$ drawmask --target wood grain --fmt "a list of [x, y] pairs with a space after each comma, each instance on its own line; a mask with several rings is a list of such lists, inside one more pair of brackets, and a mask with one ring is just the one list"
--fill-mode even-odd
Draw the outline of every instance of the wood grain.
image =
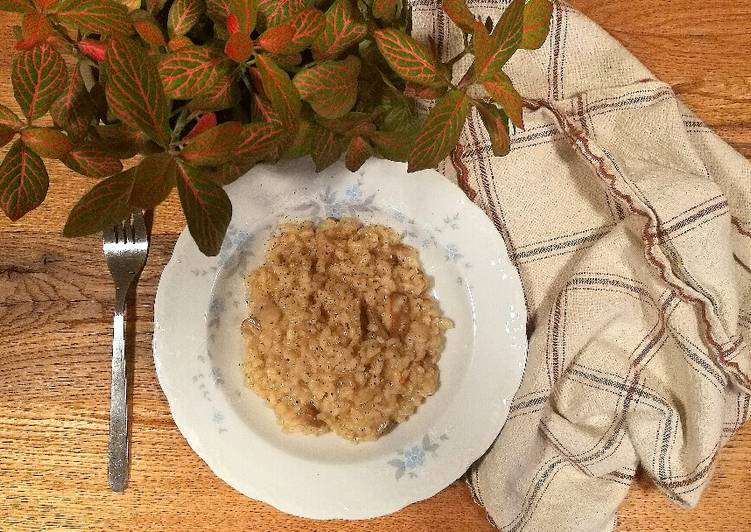
[[[493, 530], [461, 481], [431, 499], [384, 518], [363, 522], [313, 522], [291, 517], [238, 494], [216, 478], [188, 446], [175, 427], [156, 379], [151, 355], [152, 305], [159, 276], [184, 222], [174, 197], [157, 211], [151, 253], [132, 306], [135, 343], [131, 485], [123, 496], [107, 490], [106, 455], [112, 289], [98, 238], [66, 240], [58, 236], [69, 207], [93, 182], [52, 163], [50, 196], [41, 208], [13, 225], [0, 217], [0, 512], [0, 530], [96, 530], [113, 529], [308, 531], [484, 531]], [[571, 3], [610, 31], [660, 78], [671, 83], [682, 99], [704, 120], [747, 157], [751, 155], [751, 1], [652, 0], [575, 0]], [[645, 478], [637, 481], [621, 511], [619, 530], [751, 530], [751, 427], [747, 426], [730, 441], [720, 458], [715, 475], [699, 507], [688, 512], [671, 505]], [[0, 14], [0, 102], [12, 106], [12, 90], [8, 76], [12, 54], [14, 16]]]

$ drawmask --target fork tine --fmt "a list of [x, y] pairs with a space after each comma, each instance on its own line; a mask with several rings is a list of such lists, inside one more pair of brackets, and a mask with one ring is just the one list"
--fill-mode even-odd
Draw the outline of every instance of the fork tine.
[[138, 210], [133, 212], [133, 219], [134, 241], [137, 242], [145, 241], [147, 238], [147, 230], [144, 217], [143, 211]]

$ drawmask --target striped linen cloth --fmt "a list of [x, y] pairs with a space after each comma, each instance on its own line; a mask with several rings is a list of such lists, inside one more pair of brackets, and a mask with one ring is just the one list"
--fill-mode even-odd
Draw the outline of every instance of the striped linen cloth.
[[[511, 257], [520, 273], [528, 310], [529, 355], [525, 374], [504, 428], [487, 454], [469, 473], [469, 482], [492, 523], [502, 530], [606, 531], [615, 527], [617, 509], [640, 467], [668, 497], [682, 506], [695, 506], [708, 481], [720, 448], [749, 416], [751, 379], [751, 205], [751, 165], [684, 107], [668, 85], [659, 81], [605, 31], [568, 5], [556, 2], [549, 39], [539, 51], [519, 51], [506, 69], [528, 103], [524, 130], [513, 133], [511, 154], [501, 159], [492, 156], [489, 138], [477, 116], [473, 116], [460, 137], [462, 146], [439, 168], [485, 210], [504, 238]], [[460, 32], [441, 11], [440, 0], [413, 0], [413, 33], [419, 38], [433, 36], [445, 61], [462, 48]], [[508, 1], [469, 0], [474, 14], [498, 19]]]

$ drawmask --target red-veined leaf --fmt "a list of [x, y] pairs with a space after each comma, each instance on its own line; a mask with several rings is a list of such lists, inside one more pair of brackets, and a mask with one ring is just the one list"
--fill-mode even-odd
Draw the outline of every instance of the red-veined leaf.
[[102, 145], [92, 142], [88, 142], [78, 146], [74, 147], [63, 160], [64, 164], [78, 173], [89, 177], [100, 178], [110, 176], [119, 172], [123, 169], [120, 159], [110, 150], [105, 149]]
[[188, 33], [198, 21], [200, 17], [205, 11], [206, 7], [203, 0], [175, 0], [171, 6], [168, 14], [167, 25], [169, 36], [172, 37], [179, 35], [184, 35]]
[[244, 125], [240, 136], [241, 141], [236, 152], [236, 156], [239, 161], [248, 161], [259, 160], [276, 155], [287, 137], [286, 132], [279, 122], [255, 122]]
[[166, 43], [161, 27], [152, 14], [145, 10], [137, 9], [129, 13], [129, 17], [138, 35], [147, 43], [153, 46], [162, 46]]
[[339, 159], [344, 149], [344, 142], [342, 138], [333, 131], [319, 126], [316, 133], [316, 139], [311, 156], [315, 164], [316, 172], [320, 172], [332, 165]]
[[209, 86], [206, 91], [197, 96], [188, 103], [188, 108], [192, 111], [218, 111], [232, 107], [238, 103], [240, 99], [240, 93], [238, 81], [236, 76], [219, 77], [213, 85]]
[[537, 49], [544, 43], [548, 35], [553, 6], [550, 0], [531, 0], [524, 6], [523, 21], [523, 33], [520, 46], [519, 47], [525, 49]]
[[467, 6], [465, 0], [443, 0], [442, 6], [444, 11], [455, 24], [465, 32], [470, 34], [474, 32], [475, 26], [475, 18]]
[[294, 135], [281, 153], [281, 157], [285, 159], [295, 159], [312, 153], [315, 142], [316, 127], [309, 121], [305, 119], [301, 119]]
[[521, 42], [523, 22], [523, 16], [525, 0], [513, 0], [506, 9], [490, 35], [482, 24], [475, 22], [475, 32], [473, 40], [473, 45], [475, 57], [475, 72], [477, 79], [481, 80], [498, 70], [504, 65], [518, 48]]
[[110, 39], [105, 63], [106, 67], [107, 81], [105, 89], [110, 110], [114, 115], [125, 123], [142, 130], [153, 140], [163, 146], [167, 146], [170, 139], [170, 130], [168, 122], [169, 106], [156, 67], [140, 45], [126, 39]]
[[24, 125], [20, 118], [11, 110], [7, 107], [1, 104], [0, 105], [0, 124], [7, 125], [14, 129], [17, 129]]
[[353, 172], [357, 171], [372, 154], [372, 148], [368, 142], [361, 136], [355, 136], [350, 141], [345, 156], [345, 165], [347, 169]]
[[193, 127], [190, 131], [184, 138], [188, 140], [196, 136], [206, 130], [215, 127], [217, 124], [217, 118], [215, 113], [211, 112], [208, 112], [201, 115], [198, 119]]
[[281, 120], [287, 129], [293, 130], [298, 120], [301, 106], [300, 97], [294, 85], [286, 73], [270, 59], [263, 55], [257, 55], [256, 60], [257, 70], [260, 77], [264, 92], [269, 99], [274, 110], [278, 113]]
[[226, 21], [227, 32], [231, 35], [240, 31], [240, 27], [239, 22], [237, 15], [232, 13], [228, 13]]
[[398, 5], [398, 0], [373, 0], [372, 12], [375, 17], [386, 22], [390, 22], [395, 18]]
[[356, 102], [358, 91], [357, 83], [360, 70], [360, 60], [355, 56], [349, 56], [343, 61], [325, 61], [302, 71], [295, 75], [294, 84], [302, 98], [310, 103], [316, 113], [326, 118], [332, 119], [340, 117], [350, 111]]
[[45, 197], [49, 186], [49, 178], [42, 159], [18, 140], [10, 148], [0, 168], [0, 205], [8, 217], [14, 221], [41, 204]]
[[174, 51], [191, 46], [193, 46], [193, 42], [189, 38], [185, 36], [178, 36], [168, 41], [168, 48], [172, 51]]
[[256, 163], [255, 161], [241, 163], [235, 162], [231, 162], [214, 169], [206, 169], [209, 177], [211, 180], [220, 185], [225, 185], [231, 183], [254, 167]]
[[37, 12], [24, 15], [22, 23], [22, 33], [25, 40], [36, 44], [44, 42], [52, 35], [54, 31], [47, 16]]
[[106, 42], [93, 39], [82, 39], [77, 44], [80, 51], [89, 58], [97, 62], [103, 61], [106, 56], [107, 44]]
[[99, 182], [77, 202], [71, 211], [63, 231], [64, 235], [70, 237], [82, 236], [98, 232], [123, 220], [131, 214], [129, 199], [133, 187], [134, 177], [134, 168], [124, 171]]
[[227, 162], [234, 157], [240, 141], [240, 137], [243, 127], [239, 122], [230, 121], [220, 124], [201, 133], [189, 141], [185, 148], [179, 154], [180, 158], [196, 166], [217, 166]]
[[416, 138], [409, 158], [408, 171], [414, 171], [436, 167], [451, 151], [455, 146], [457, 142], [469, 110], [469, 99], [463, 91], [457, 90], [452, 90], [438, 100], [426, 119], [420, 132]]
[[296, 71], [297, 69], [293, 67], [299, 66], [302, 61], [302, 56], [298, 52], [293, 54], [267, 54], [270, 58], [282, 68], [288, 70]]
[[508, 125], [508, 118], [503, 112], [492, 105], [479, 102], [476, 107], [485, 126], [491, 141], [491, 144], [494, 155], [501, 157], [507, 155], [510, 150], [510, 139]]
[[66, 135], [60, 131], [51, 128], [29, 127], [21, 131], [21, 139], [24, 144], [40, 156], [48, 158], [61, 159], [72, 149], [73, 145]]
[[309, 8], [299, 12], [291, 19], [289, 23], [292, 27], [294, 31], [292, 41], [297, 47], [304, 48], [309, 46], [322, 30], [326, 19], [324, 13], [317, 9]]
[[404, 162], [408, 161], [410, 153], [412, 149], [417, 132], [415, 127], [410, 129], [403, 129], [396, 131], [377, 131], [370, 134], [369, 139], [374, 145], [379, 155], [390, 160], [395, 161]]
[[144, 146], [148, 142], [148, 138], [141, 132], [133, 129], [122, 123], [117, 123], [113, 124], [96, 124], [93, 129], [102, 142], [95, 145], [96, 148], [103, 149], [107, 153], [112, 155], [120, 159], [128, 159], [136, 155]]
[[43, 13], [60, 2], [60, 0], [33, 0], [33, 2], [36, 6], [38, 11]]
[[327, 119], [320, 117], [316, 117], [317, 122], [322, 126], [341, 135], [347, 135], [354, 131], [361, 131], [363, 126], [366, 124], [372, 124], [371, 120], [372, 116], [368, 113], [356, 112], [352, 112], [336, 119]]
[[[232, 25], [236, 22], [237, 28], [236, 32], [244, 33], [248, 35], [255, 29], [258, 8], [256, 0], [228, 0], [228, 14], [233, 15]], [[228, 32], [236, 33], [230, 30], [229, 25], [230, 21], [228, 19]]]
[[111, 0], [64, 0], [54, 9], [54, 16], [64, 24], [73, 26], [85, 33], [110, 34], [128, 34], [131, 30], [127, 9], [123, 5]]
[[309, 0], [258, 0], [258, 9], [264, 16], [267, 27], [275, 26], [284, 22], [299, 12], [308, 7]]
[[434, 87], [427, 87], [411, 82], [407, 82], [404, 91], [404, 95], [413, 98], [420, 98], [430, 100], [436, 99], [445, 94], [447, 87], [436, 88]]
[[124, 5], [128, 10], [128, 11], [132, 11], [139, 10], [142, 4], [141, 0], [117, 0], [120, 4]]
[[359, 15], [350, 0], [337, 0], [326, 10], [324, 26], [312, 43], [312, 49], [315, 59], [333, 58], [362, 39], [367, 33], [367, 26], [360, 20]]
[[30, 13], [35, 11], [35, 8], [31, 0], [0, 0], [0, 11], [14, 12], [21, 13]]
[[374, 35], [379, 49], [391, 68], [404, 79], [424, 86], [437, 88], [446, 86], [448, 82], [440, 70], [439, 63], [430, 50], [410, 36], [395, 28], [388, 28], [375, 31]]
[[226, 20], [230, 10], [229, 4], [231, 0], [206, 0], [206, 11], [209, 17], [218, 25], [226, 25]]
[[258, 45], [267, 51], [276, 54], [291, 54], [300, 51], [302, 48], [294, 42], [294, 28], [289, 24], [283, 24], [283, 25], [272, 27], [263, 32], [256, 41]]
[[179, 162], [176, 173], [177, 187], [183, 211], [187, 221], [190, 232], [200, 250], [208, 256], [213, 256], [218, 254], [232, 215], [232, 205], [225, 191], [201, 170], [183, 162]]
[[224, 48], [225, 54], [237, 63], [243, 63], [249, 59], [253, 52], [253, 43], [248, 34], [238, 32], [230, 35], [230, 37], [227, 41]]
[[76, 64], [71, 74], [72, 78], [67, 85], [62, 96], [56, 100], [50, 109], [50, 114], [55, 124], [66, 131], [72, 139], [76, 140], [84, 137], [88, 131], [94, 118], [94, 107], [89, 94], [86, 90], [80, 70]]
[[143, 209], [151, 209], [165, 200], [176, 183], [177, 162], [172, 154], [165, 153], [160, 153], [144, 157], [135, 169], [133, 188], [129, 200], [131, 206]]
[[500, 104], [515, 126], [519, 128], [523, 128], [523, 121], [522, 98], [513, 86], [512, 81], [502, 70], [498, 69], [488, 76], [482, 81], [482, 85], [496, 102]]
[[156, 13], [162, 9], [166, 3], [167, 0], [146, 0], [146, 5], [147, 9], [153, 13]]
[[160, 63], [159, 70], [164, 87], [167, 95], [175, 99], [191, 99], [208, 92], [224, 78], [230, 78], [236, 65], [218, 50], [209, 47], [187, 46], [165, 56]]
[[19, 53], [15, 59], [12, 74], [12, 79], [15, 97], [25, 115], [32, 120], [43, 116], [49, 109], [56, 99], [60, 97], [65, 90], [68, 75], [66, 66], [62, 56], [49, 45], [40, 45], [30, 50]]

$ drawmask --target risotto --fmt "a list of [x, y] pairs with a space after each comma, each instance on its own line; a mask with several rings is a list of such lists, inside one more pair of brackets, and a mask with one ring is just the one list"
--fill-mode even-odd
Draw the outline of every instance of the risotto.
[[336, 220], [328, 219], [318, 225], [308, 222], [283, 225], [268, 247], [264, 264], [248, 274], [249, 316], [242, 325], [247, 347], [244, 369], [247, 384], [273, 408], [279, 422], [285, 430], [309, 433], [333, 432], [350, 440], [373, 440], [410, 416], [426, 398], [435, 392], [439, 384], [438, 357], [443, 347], [445, 330], [451, 327], [451, 322], [442, 316], [436, 303], [429, 293], [430, 284], [420, 267], [416, 250], [402, 243], [395, 231], [380, 225], [365, 225], [353, 219]]

